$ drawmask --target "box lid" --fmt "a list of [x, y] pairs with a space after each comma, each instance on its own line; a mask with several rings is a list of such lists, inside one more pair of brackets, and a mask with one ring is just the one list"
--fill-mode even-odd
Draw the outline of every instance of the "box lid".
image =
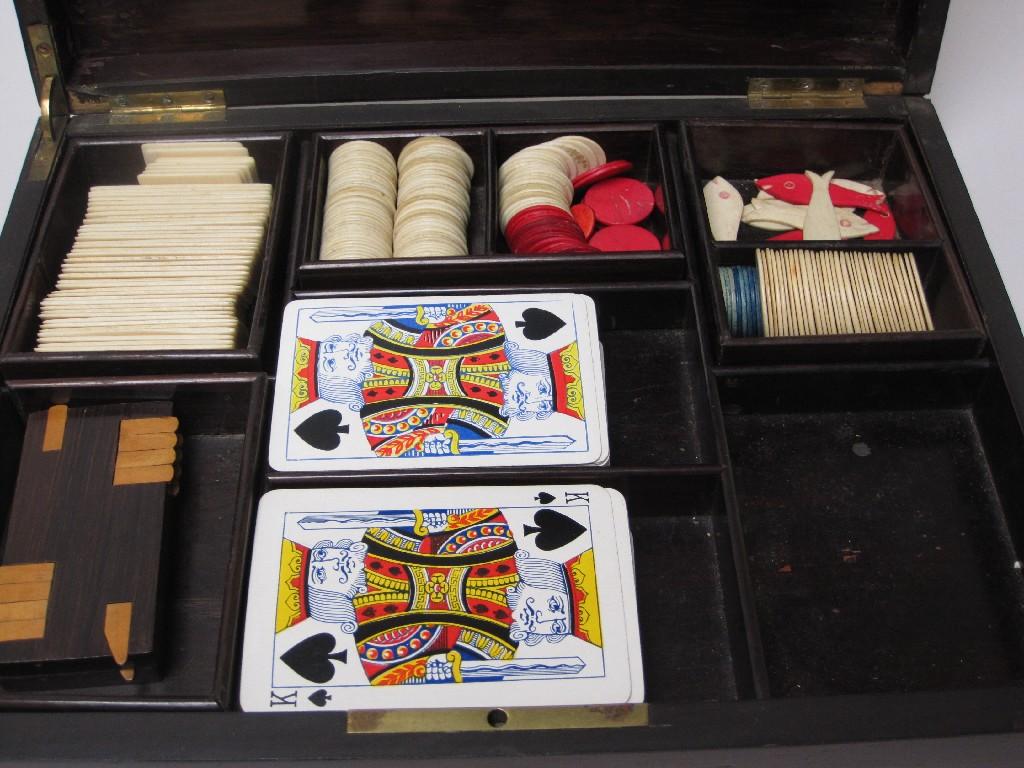
[[621, 0], [518, 0], [499, 4], [471, 0], [302, 0], [134, 0], [17, 0], [22, 24], [49, 23], [57, 45], [65, 87], [79, 107], [92, 98], [161, 90], [222, 89], [229, 106], [392, 99], [599, 95], [744, 95], [751, 77], [858, 77], [870, 82], [898, 83], [887, 90], [919, 95], [930, 89], [949, 0], [842, 0], [751, 2], [747, 0], [654, 0], [638, 3]]

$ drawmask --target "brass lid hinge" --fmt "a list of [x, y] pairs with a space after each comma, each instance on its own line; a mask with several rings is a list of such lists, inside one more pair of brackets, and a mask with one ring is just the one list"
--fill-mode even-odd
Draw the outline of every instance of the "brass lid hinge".
[[748, 85], [748, 105], [754, 109], [866, 109], [864, 95], [899, 95], [902, 91], [902, 83], [878, 82], [866, 83], [862, 78], [751, 78]]
[[199, 91], [165, 91], [149, 93], [121, 94], [109, 97], [111, 123], [176, 123], [218, 121], [225, 118], [225, 100], [223, 91], [218, 89], [206, 89]]
[[56, 154], [59, 118], [66, 116], [63, 86], [60, 75], [55, 45], [50, 27], [44, 24], [28, 25], [26, 32], [31, 47], [38, 85], [38, 98], [40, 113], [40, 140], [33, 156], [29, 172], [29, 180], [41, 180], [47, 177]]
[[83, 91], [71, 91], [69, 97], [74, 114], [108, 114], [111, 124], [178, 123], [220, 121], [225, 119], [225, 97], [222, 89], [205, 89], [196, 91], [169, 91], [147, 92], [106, 95]]

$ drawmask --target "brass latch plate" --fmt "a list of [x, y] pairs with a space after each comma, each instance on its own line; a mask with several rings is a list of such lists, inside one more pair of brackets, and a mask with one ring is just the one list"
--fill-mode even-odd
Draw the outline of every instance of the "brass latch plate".
[[348, 733], [410, 733], [421, 732], [434, 733], [476, 731], [505, 731], [598, 728], [639, 727], [649, 725], [647, 704], [625, 704], [626, 705], [590, 706], [528, 707], [500, 708], [366, 710], [349, 712], [347, 718]]
[[865, 80], [858, 78], [751, 78], [748, 87], [748, 102], [750, 107], [756, 109], [858, 109], [866, 107], [864, 100]]

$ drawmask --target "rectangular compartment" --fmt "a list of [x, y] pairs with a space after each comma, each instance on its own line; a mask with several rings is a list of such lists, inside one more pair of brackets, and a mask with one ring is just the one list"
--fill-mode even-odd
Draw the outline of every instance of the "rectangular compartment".
[[647, 702], [657, 705], [694, 701], [730, 701], [753, 696], [753, 685], [729, 531], [719, 477], [684, 478], [666, 476], [630, 479], [609, 484], [620, 487], [627, 499], [634, 550], [639, 618]]
[[1020, 481], [1006, 469], [1024, 459], [1020, 444], [1006, 439], [1007, 424], [1019, 424], [996, 372], [982, 363], [935, 368], [925, 366], [867, 370], [729, 375], [720, 381], [730, 454], [771, 695], [781, 697], [990, 688], [1019, 685], [1024, 676], [1024, 587], [1013, 537], [1020, 546], [1020, 519], [1013, 501], [1020, 498]]
[[[704, 259], [701, 265], [708, 290], [707, 295], [718, 330], [718, 360], [723, 363], [780, 363], [976, 357], [984, 347], [985, 330], [952, 242], [947, 236], [943, 221], [905, 124], [896, 122], [845, 122], [815, 119], [785, 121], [711, 120], [697, 119], [683, 123], [681, 149]], [[912, 334], [848, 334], [824, 337], [738, 338], [728, 331], [718, 267], [738, 264], [753, 265], [755, 247], [914, 252], [935, 324], [936, 331]], [[800, 173], [804, 170], [835, 170], [837, 177], [876, 184], [886, 194], [898, 231], [898, 240], [851, 239], [834, 242], [768, 242], [773, 234], [741, 223], [737, 242], [715, 241], [711, 234], [702, 187], [713, 178], [721, 175], [738, 189], [745, 203], [758, 192], [753, 180], [781, 173]]]
[[[305, 287], [340, 288], [354, 284], [380, 282], [383, 274], [407, 284], [450, 279], [451, 275], [476, 265], [488, 253], [490, 210], [489, 188], [490, 146], [487, 130], [461, 129], [456, 130], [384, 132], [380, 133], [332, 133], [315, 135], [304, 172], [305, 209], [302, 213], [304, 228], [296, 258], [296, 284]], [[397, 158], [405, 145], [416, 138], [430, 135], [442, 136], [457, 142], [472, 159], [474, 170], [470, 192], [471, 213], [467, 229], [468, 255], [461, 257], [352, 259], [325, 261], [319, 260], [324, 206], [326, 199], [329, 157], [337, 147], [348, 141], [367, 140], [382, 144]]]
[[[766, 363], [813, 363], [834, 361], [877, 360], [903, 361], [940, 358], [970, 358], [979, 356], [984, 348], [985, 332], [965, 279], [950, 248], [937, 245], [919, 245], [911, 248], [908, 244], [897, 242], [887, 252], [913, 253], [935, 330], [918, 332], [765, 337], [742, 337], [733, 335], [728, 324], [719, 267], [739, 265], [756, 266], [755, 246], [720, 244], [709, 249], [710, 300], [718, 330], [719, 357], [723, 364], [755, 362]], [[841, 244], [829, 245], [825, 249], [842, 253], [852, 251], [875, 252], [879, 247], [873, 243], [856, 244], [848, 241]], [[778, 244], [769, 244], [779, 250]]]
[[[262, 373], [181, 378], [158, 377], [13, 382], [10, 396], [0, 395], [0, 424], [12, 424], [2, 435], [5, 464], [0, 483], [0, 532], [4, 529], [14, 482], [6, 468], [16, 467], [25, 414], [59, 403], [78, 405], [147, 400], [170, 400], [183, 438], [179, 494], [168, 500], [168, 523], [161, 565], [164, 569], [163, 638], [163, 676], [151, 683], [45, 690], [18, 690], [6, 681], [0, 689], [0, 708], [223, 708], [231, 702], [238, 621], [247, 562], [251, 519], [265, 403], [266, 379]], [[113, 558], [117, 553], [96, 553]]]
[[234, 350], [127, 352], [33, 352], [39, 327], [38, 303], [53, 290], [63, 261], [73, 243], [86, 210], [89, 189], [96, 185], [134, 184], [144, 165], [140, 144], [167, 137], [101, 139], [79, 138], [69, 140], [61, 159], [31, 247], [25, 271], [0, 350], [0, 366], [7, 378], [61, 375], [101, 375], [113, 373], [213, 372], [235, 370], [258, 370], [265, 337], [276, 333], [276, 310], [284, 277], [282, 251], [290, 225], [292, 143], [290, 134], [192, 135], [188, 139], [241, 140], [255, 160], [259, 182], [274, 184], [272, 207], [262, 257], [252, 279], [252, 297], [247, 310], [249, 333]]
[[[381, 275], [386, 272], [388, 285], [398, 288], [425, 285], [441, 286], [506, 280], [518, 282], [541, 280], [554, 284], [574, 281], [584, 271], [591, 280], [610, 279], [683, 278], [686, 268], [680, 253], [682, 236], [678, 226], [660, 128], [655, 125], [620, 126], [598, 124], [532, 128], [490, 128], [315, 134], [309, 159], [305, 162], [303, 229], [295, 258], [293, 285], [297, 290], [345, 290], [352, 286], [381, 284]], [[381, 142], [396, 155], [408, 141], [423, 135], [442, 135], [458, 141], [473, 159], [475, 171], [471, 191], [472, 214], [468, 229], [470, 253], [462, 257], [358, 259], [323, 262], [318, 260], [327, 175], [327, 159], [335, 147], [346, 140], [365, 139]], [[497, 181], [499, 164], [511, 153], [526, 146], [568, 134], [584, 134], [602, 143], [611, 159], [625, 159], [634, 163], [633, 176], [663, 189], [666, 212], [655, 211], [656, 234], [674, 247], [658, 253], [594, 254], [550, 254], [518, 255], [510, 253], [499, 230]]]
[[[679, 262], [682, 238], [674, 192], [669, 181], [671, 175], [660, 125], [631, 124], [627, 125], [585, 125], [495, 129], [494, 166], [491, 182], [494, 189], [494, 207], [491, 225], [493, 251], [498, 254], [510, 254], [511, 250], [502, 233], [498, 181], [498, 171], [503, 163], [520, 150], [566, 135], [584, 135], [600, 144], [609, 162], [621, 160], [632, 163], [633, 169], [621, 175], [643, 182], [654, 191], [656, 204], [651, 214], [638, 225], [652, 232], [662, 244], [661, 251], [585, 254], [524, 254], [519, 258], [535, 262], [563, 262], [562, 270], [585, 271], [593, 279], [604, 279], [605, 271], [618, 267], [619, 274], [639, 279], [646, 276], [682, 278], [685, 274], [681, 263], [672, 271], [671, 261]], [[573, 203], [582, 203], [585, 190], [576, 193]], [[567, 261], [580, 266], [573, 268]]]
[[[703, 186], [717, 175], [725, 178], [740, 192], [745, 204], [758, 193], [755, 179], [786, 173], [802, 174], [806, 170], [823, 173], [834, 169], [836, 177], [867, 183], [885, 192], [897, 229], [897, 240], [932, 241], [944, 237], [938, 211], [928, 189], [927, 181], [917, 161], [905, 128], [899, 123], [842, 123], [811, 119], [802, 121], [689, 121], [684, 127], [688, 168], [696, 188], [699, 225], [708, 243], [712, 241], [703, 194]], [[737, 241], [763, 241], [776, 234], [741, 223]], [[884, 241], [851, 240], [850, 243]]]
[[[639, 283], [622, 286], [585, 284], [565, 286], [565, 291], [589, 294], [597, 304], [599, 337], [603, 346], [611, 466], [594, 472], [644, 472], [652, 470], [700, 471], [717, 466], [718, 458], [696, 308], [690, 286], [682, 283]], [[309, 473], [268, 470], [272, 482], [284, 485], [371, 482], [395, 482], [396, 471]], [[564, 288], [506, 285], [444, 291], [448, 294], [548, 292]], [[554, 477], [562, 473], [578, 473], [580, 468], [495, 468], [488, 473], [496, 477], [520, 478], [524, 472]], [[383, 292], [366, 290], [344, 294], [296, 293], [294, 298], [323, 298], [327, 296], [382, 296]], [[430, 479], [436, 473], [429, 470], [400, 471], [403, 484], [416, 484], [418, 478]], [[446, 476], [474, 475], [476, 470], [447, 469]], [[386, 291], [387, 296], [414, 296], [422, 291]]]

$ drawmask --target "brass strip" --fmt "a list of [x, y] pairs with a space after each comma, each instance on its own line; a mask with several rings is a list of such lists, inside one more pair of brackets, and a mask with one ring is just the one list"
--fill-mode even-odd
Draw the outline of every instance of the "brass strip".
[[0, 622], [0, 642], [7, 642], [11, 641], [41, 639], [45, 636], [45, 619], [33, 619], [22, 621]]
[[132, 602], [122, 602], [120, 603], [110, 603], [106, 605], [104, 623], [104, 636], [107, 642], [114, 660], [118, 665], [123, 665], [127, 662], [131, 625]]
[[117, 456], [115, 470], [139, 467], [148, 467], [174, 464], [176, 457], [176, 451], [172, 448], [161, 449], [120, 452]]
[[0, 604], [0, 622], [21, 621], [37, 619], [45, 619], [48, 600], [38, 600], [4, 603]]
[[114, 473], [113, 486], [140, 484], [161, 483], [170, 482], [174, 476], [174, 467], [170, 464], [160, 466], [134, 467], [123, 468], [117, 466]]
[[37, 563], [0, 566], [0, 585], [11, 584], [40, 582], [51, 583], [55, 564], [49, 561], [48, 563]]
[[347, 726], [348, 733], [409, 733], [426, 732], [435, 733], [469, 731], [506, 731], [634, 727], [646, 726], [649, 721], [647, 704], [627, 704], [602, 706], [530, 707], [498, 708], [373, 710], [357, 710], [348, 713]]
[[118, 452], [125, 452], [173, 448], [177, 443], [178, 439], [176, 433], [170, 432], [168, 433], [157, 433], [145, 435], [121, 435], [119, 439]]
[[0, 603], [7, 603], [40, 600], [48, 600], [51, 586], [49, 582], [36, 582], [34, 583], [16, 583], [0, 585]]
[[62, 449], [64, 433], [66, 428], [68, 409], [67, 405], [53, 405], [48, 409], [46, 420], [43, 441], [42, 452], [60, 451]]
[[173, 416], [161, 417], [123, 419], [120, 426], [120, 435], [148, 434], [174, 432], [178, 429], [179, 423], [178, 419]]

